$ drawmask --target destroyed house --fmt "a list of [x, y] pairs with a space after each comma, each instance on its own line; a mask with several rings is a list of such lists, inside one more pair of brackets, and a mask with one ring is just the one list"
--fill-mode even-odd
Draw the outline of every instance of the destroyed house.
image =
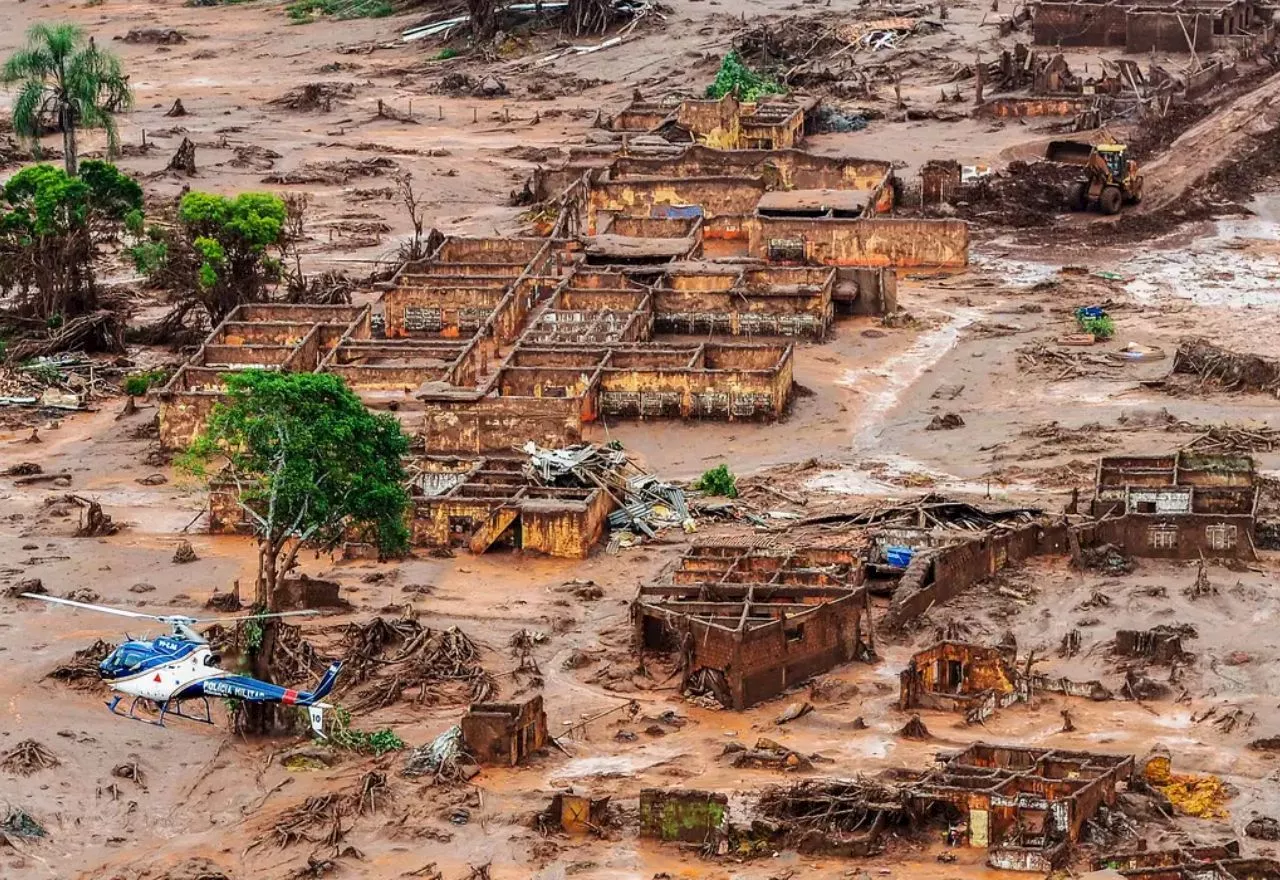
[[1109, 853], [1099, 856], [1094, 862], [1096, 869], [1114, 871], [1131, 880], [1280, 880], [1280, 863], [1273, 858], [1241, 857], [1239, 841], [1230, 840], [1223, 843], [1180, 847], [1172, 849]]
[[[221, 376], [233, 370], [255, 368], [328, 372], [341, 376], [369, 407], [394, 411], [408, 432], [422, 437], [428, 454], [483, 456], [531, 441], [555, 448], [580, 441], [583, 425], [605, 415], [622, 418], [778, 419], [786, 410], [792, 397], [793, 349], [784, 336], [821, 336], [829, 325], [833, 284], [829, 271], [804, 269], [738, 268], [732, 273], [731, 294], [709, 292], [704, 311], [678, 313], [672, 320], [687, 326], [727, 328], [726, 335], [752, 336], [752, 341], [721, 343], [699, 339], [666, 343], [653, 339], [657, 317], [651, 288], [621, 273], [584, 268], [577, 242], [547, 239], [476, 239], [449, 237], [428, 260], [404, 266], [380, 303], [386, 338], [375, 338], [370, 308], [275, 305], [242, 306], [219, 325], [158, 396], [163, 448], [182, 449], [194, 438], [225, 389]], [[779, 341], [756, 341], [769, 334]]]
[[865, 509], [820, 515], [809, 519], [808, 523], [829, 525], [838, 523], [858, 528], [867, 536], [870, 545], [867, 562], [868, 573], [873, 576], [884, 575], [896, 578], [902, 574], [900, 560], [889, 559], [892, 555], [905, 556], [907, 561], [928, 551], [968, 542], [985, 533], [1009, 532], [1041, 520], [1044, 512], [1035, 508], [984, 509], [968, 503], [949, 499], [940, 495], [930, 494], [908, 503], [879, 504]]
[[1095, 518], [1124, 516], [1124, 547], [1134, 556], [1191, 559], [1204, 555], [1254, 558], [1254, 534], [1258, 492], [1253, 460], [1247, 456], [1196, 454], [1184, 451], [1162, 456], [1103, 457], [1099, 462], [1091, 511]]
[[1018, 746], [975, 743], [910, 785], [910, 798], [920, 813], [931, 813], [943, 806], [963, 822], [965, 839], [970, 846], [988, 848], [988, 864], [1001, 869], [1046, 871], [1063, 864], [1071, 844], [1080, 839], [1086, 822], [1093, 819], [1101, 808], [1115, 805], [1120, 785], [1128, 783], [1133, 771], [1133, 757]]
[[1071, 844], [1079, 840], [1086, 824], [1103, 808], [1115, 805], [1121, 785], [1127, 784], [1133, 770], [1132, 757], [1006, 745], [975, 743], [960, 753], [939, 759], [941, 767], [915, 776], [899, 774], [886, 780], [807, 780], [791, 787], [774, 787], [763, 791], [755, 809], [802, 851], [864, 856], [880, 851], [882, 835], [892, 827], [907, 831], [927, 823], [940, 823], [969, 846], [985, 848], [992, 868], [1046, 872], [1065, 863]]
[[410, 531], [414, 547], [465, 547], [478, 554], [499, 543], [527, 551], [568, 558], [585, 558], [604, 532], [607, 517], [616, 505], [603, 487], [588, 488], [545, 486], [531, 481], [524, 472], [524, 462], [514, 458], [459, 459], [444, 457], [427, 457], [415, 462], [409, 490], [413, 509]]
[[1020, 698], [1015, 685], [1017, 675], [1002, 651], [996, 648], [951, 641], [942, 641], [914, 655], [900, 675], [899, 709], [907, 710], [922, 708], [964, 712], [967, 719], [982, 720], [997, 708], [1006, 706]]
[[[531, 189], [535, 196], [556, 203], [558, 235], [575, 228], [588, 237], [589, 259], [599, 262], [613, 253], [619, 261], [678, 259], [683, 254], [711, 259], [752, 258], [774, 263], [873, 269], [967, 265], [968, 227], [964, 221], [891, 217], [898, 189], [890, 163], [877, 160], [821, 156], [793, 149], [763, 150], [721, 150], [693, 144], [683, 150], [619, 156], [606, 164], [593, 156], [536, 174]], [[635, 232], [663, 231], [662, 236], [636, 235], [631, 243], [620, 232], [619, 219], [641, 221], [651, 219], [687, 221], [688, 226], [668, 228], [636, 226]]]
[[1270, 8], [1258, 5], [1251, 0], [1071, 0], [1067, 2], [1040, 2], [1033, 7], [1032, 28], [1034, 42], [1040, 45], [1114, 47], [1133, 53], [1159, 52], [1205, 54], [1215, 50], [1246, 49], [1270, 44], [1275, 37]]
[[521, 703], [473, 703], [460, 721], [462, 740], [467, 752], [481, 764], [514, 766], [523, 762], [535, 752], [544, 747], [549, 737], [542, 696], [537, 695]]
[[343, 306], [244, 304], [237, 307], [213, 329], [204, 342], [158, 393], [160, 442], [164, 449], [185, 448], [200, 433], [214, 405], [222, 399], [226, 389], [224, 375], [250, 369], [303, 372], [318, 371], [327, 356], [345, 341], [370, 338], [371, 309], [367, 306]]
[[929, 709], [964, 713], [966, 723], [982, 723], [997, 711], [1018, 702], [1029, 701], [1034, 691], [1045, 691], [1098, 700], [1111, 699], [1112, 693], [1098, 680], [1081, 681], [1040, 673], [1025, 675], [1017, 669], [1015, 651], [974, 644], [943, 640], [915, 654], [900, 675], [899, 707], [903, 710]]
[[765, 542], [696, 545], [681, 560], [668, 583], [642, 586], [632, 609], [636, 649], [674, 653], [683, 667], [682, 691], [686, 687], [713, 695], [725, 706], [741, 710], [776, 695], [805, 680], [849, 661], [874, 657], [868, 592], [861, 584], [861, 563], [855, 549], [780, 548]]
[[819, 103], [815, 98], [769, 98], [756, 102], [741, 102], [731, 93], [717, 99], [685, 99], [679, 102], [649, 101], [639, 97], [612, 118], [609, 126], [612, 131], [632, 135], [652, 135], [673, 143], [700, 143], [725, 149], [786, 149], [798, 146], [804, 137], [807, 117]]

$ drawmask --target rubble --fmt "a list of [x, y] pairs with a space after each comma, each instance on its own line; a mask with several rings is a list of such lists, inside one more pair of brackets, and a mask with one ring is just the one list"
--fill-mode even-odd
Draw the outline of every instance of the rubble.
[[280, 96], [267, 102], [268, 106], [300, 112], [318, 111], [327, 113], [331, 111], [335, 102], [342, 102], [355, 96], [355, 87], [351, 82], [329, 82], [309, 83], [292, 89]]
[[522, 450], [530, 456], [524, 472], [533, 483], [545, 486], [590, 488], [599, 486], [618, 507], [609, 514], [607, 521], [611, 529], [625, 534], [610, 539], [609, 546], [613, 552], [625, 542], [630, 545], [636, 542], [635, 535], [654, 538], [659, 530], [674, 526], [690, 531], [696, 528], [682, 490], [640, 470], [623, 451], [587, 444], [555, 450], [543, 449], [530, 441]]
[[99, 665], [117, 646], [102, 640], [97, 640], [90, 645], [75, 652], [71, 661], [55, 668], [47, 677], [62, 681], [76, 688], [89, 689], [100, 687]]
[[791, 772], [805, 772], [813, 770], [813, 764], [811, 759], [771, 739], [762, 737], [758, 739], [754, 747], [749, 749], [744, 748], [734, 753], [731, 761], [732, 767], [741, 768], [773, 769]]
[[0, 756], [0, 770], [20, 776], [29, 776], [39, 771], [59, 766], [61, 761], [39, 741], [29, 739], [21, 742]]
[[1280, 822], [1273, 817], [1265, 816], [1259, 816], [1250, 820], [1246, 825], [1244, 830], [1247, 837], [1254, 839], [1269, 841], [1280, 841]]
[[46, 829], [27, 812], [18, 807], [8, 806], [3, 821], [0, 821], [0, 843], [11, 843], [6, 836], [28, 839], [37, 839], [46, 837], [47, 833]]
[[1187, 374], [1195, 376], [1202, 385], [1210, 385], [1228, 391], [1280, 394], [1280, 361], [1252, 354], [1232, 352], [1200, 337], [1181, 341], [1175, 354], [1172, 370], [1173, 374]]
[[350, 159], [322, 162], [306, 163], [293, 170], [268, 175], [261, 179], [263, 183], [282, 185], [317, 184], [344, 184], [354, 179], [393, 175], [401, 168], [393, 159], [378, 156], [365, 159]]
[[495, 691], [494, 679], [480, 666], [478, 646], [464, 633], [453, 626], [443, 631], [430, 629], [411, 619], [390, 620], [378, 616], [366, 624], [349, 623], [344, 632], [342, 652], [348, 663], [338, 690], [346, 692], [345, 701], [353, 711], [364, 712], [387, 706], [406, 698], [416, 688], [415, 702], [433, 704], [484, 700]]

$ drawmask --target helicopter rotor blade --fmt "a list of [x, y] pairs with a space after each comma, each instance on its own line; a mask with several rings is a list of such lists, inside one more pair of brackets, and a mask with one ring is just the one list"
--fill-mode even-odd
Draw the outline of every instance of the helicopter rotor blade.
[[163, 618], [159, 616], [104, 606], [86, 603], [58, 597], [28, 593], [21, 593], [22, 597], [94, 611], [118, 616], [162, 621]]
[[198, 624], [250, 620], [268, 618], [277, 618], [301, 616], [317, 616], [320, 612], [313, 610], [281, 612], [223, 617], [215, 617], [192, 619], [186, 622]]

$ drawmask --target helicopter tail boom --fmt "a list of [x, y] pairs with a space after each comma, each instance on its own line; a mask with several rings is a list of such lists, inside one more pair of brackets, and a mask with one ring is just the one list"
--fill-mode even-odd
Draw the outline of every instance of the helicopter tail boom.
[[298, 695], [298, 704], [307, 705], [321, 700], [331, 692], [341, 668], [341, 662], [337, 661], [330, 665], [313, 691], [309, 692], [303, 692]]

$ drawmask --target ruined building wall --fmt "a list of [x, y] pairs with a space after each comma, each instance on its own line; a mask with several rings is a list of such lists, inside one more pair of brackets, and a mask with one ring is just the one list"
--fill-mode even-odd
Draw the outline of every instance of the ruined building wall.
[[405, 429], [422, 436], [428, 454], [480, 454], [510, 451], [511, 446], [532, 440], [542, 446], [552, 448], [580, 442], [582, 425], [579, 401], [571, 398], [498, 398], [471, 400], [431, 400], [423, 413], [403, 413]]
[[962, 267], [968, 264], [969, 231], [967, 222], [951, 220], [921, 220], [886, 218], [855, 219], [754, 217], [750, 230], [749, 251], [751, 256], [767, 260], [771, 241], [803, 241], [805, 262], [828, 266], [899, 267]]
[[174, 391], [165, 397], [159, 410], [159, 441], [162, 449], [169, 451], [182, 450], [189, 446], [202, 431], [214, 406], [221, 398], [220, 394], [213, 392], [194, 392]]
[[1214, 42], [1214, 17], [1206, 14], [1134, 10], [1126, 15], [1126, 51], [1131, 53], [1164, 52], [1188, 52], [1190, 44], [1198, 52], [1212, 50]]
[[1124, 47], [1127, 39], [1126, 8], [1122, 6], [1106, 5], [1098, 3], [1067, 3], [1041, 2], [1036, 8], [1032, 24], [1033, 42], [1040, 45]]
[[613, 506], [609, 494], [596, 490], [589, 501], [578, 504], [567, 504], [563, 502], [526, 500], [521, 503], [519, 520], [523, 549], [566, 558], [586, 558], [591, 548], [602, 538], [608, 514]]
[[798, 682], [855, 659], [862, 636], [862, 615], [864, 598], [860, 595], [824, 605], [788, 620], [744, 632], [737, 653], [737, 664], [728, 679], [735, 709], [742, 709], [772, 697]]
[[601, 224], [601, 214], [607, 212], [635, 216], [661, 216], [665, 209], [689, 208], [694, 214], [703, 216], [744, 215], [752, 212], [767, 188], [762, 179], [727, 176], [697, 178], [631, 179], [593, 184], [587, 202], [587, 234], [596, 235]]
[[1019, 562], [1031, 556], [1052, 553], [1064, 553], [1068, 549], [1066, 525], [1033, 523], [1002, 534], [989, 534], [972, 541], [915, 555], [901, 579], [883, 623], [888, 627], [897, 627], [907, 620], [917, 617], [932, 606], [943, 604], [1007, 565]]

